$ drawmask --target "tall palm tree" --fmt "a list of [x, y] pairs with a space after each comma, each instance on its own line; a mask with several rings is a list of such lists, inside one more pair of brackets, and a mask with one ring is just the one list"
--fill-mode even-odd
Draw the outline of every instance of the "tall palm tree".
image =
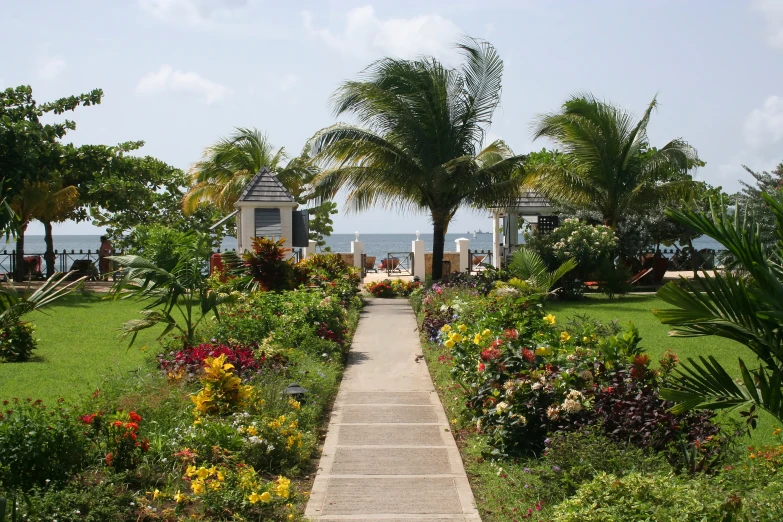
[[187, 214], [194, 212], [199, 205], [209, 203], [227, 212], [232, 211], [234, 203], [238, 200], [246, 184], [265, 165], [274, 172], [286, 161], [284, 148], [275, 149], [264, 135], [256, 129], [237, 128], [235, 133], [227, 138], [223, 138], [206, 149], [201, 160], [195, 164], [191, 170], [192, 184], [190, 189], [183, 199], [183, 211]]
[[315, 159], [327, 167], [316, 180], [317, 190], [325, 197], [334, 197], [341, 188], [348, 188], [348, 205], [358, 211], [377, 205], [389, 208], [425, 210], [429, 212], [433, 226], [433, 278], [441, 278], [445, 236], [451, 219], [462, 204], [482, 207], [514, 199], [522, 192], [517, 169], [524, 157], [516, 156], [500, 139], [480, 149], [493, 113], [500, 100], [503, 63], [493, 46], [486, 42], [467, 39], [457, 46], [466, 59], [459, 69], [447, 68], [434, 58], [411, 60], [383, 58], [365, 69], [362, 80], [345, 82], [332, 97], [336, 115], [352, 114], [362, 127], [341, 123], [321, 130], [311, 140], [311, 151]]
[[196, 163], [191, 170], [192, 185], [183, 199], [183, 211], [187, 214], [194, 212], [200, 205], [211, 204], [226, 212], [230, 212], [248, 182], [263, 166], [275, 172], [277, 178], [298, 203], [307, 204], [314, 199], [311, 183], [320, 171], [312, 162], [308, 155], [304, 154], [290, 159], [283, 148], [275, 150], [266, 137], [256, 129], [237, 128], [235, 133], [228, 138], [224, 138], [206, 149], [202, 160]]
[[558, 155], [557, 160], [538, 164], [533, 174], [535, 187], [550, 199], [600, 213], [605, 224], [615, 228], [621, 216], [632, 210], [670, 198], [674, 194], [687, 192], [691, 182], [681, 176], [698, 163], [697, 151], [680, 138], [674, 139], [659, 149], [650, 148], [646, 128], [658, 100], [653, 99], [638, 122], [628, 111], [599, 100], [590, 94], [572, 96], [564, 103], [560, 112], [540, 115], [534, 125], [534, 139], [545, 137], [554, 141], [565, 154]]

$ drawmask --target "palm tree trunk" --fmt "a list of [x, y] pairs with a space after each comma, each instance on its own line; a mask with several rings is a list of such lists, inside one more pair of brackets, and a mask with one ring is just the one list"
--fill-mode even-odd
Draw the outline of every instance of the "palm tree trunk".
[[14, 280], [17, 282], [22, 282], [25, 278], [24, 247], [24, 235], [28, 224], [25, 224], [20, 227], [16, 242], [16, 252]]
[[439, 280], [443, 275], [443, 259], [445, 240], [445, 235], [447, 227], [447, 223], [444, 218], [433, 213], [433, 249], [432, 280]]
[[51, 277], [55, 271], [55, 255], [53, 245], [52, 223], [48, 221], [43, 222], [45, 233], [45, 237], [46, 251], [44, 257], [46, 265], [46, 274], [47, 278]]

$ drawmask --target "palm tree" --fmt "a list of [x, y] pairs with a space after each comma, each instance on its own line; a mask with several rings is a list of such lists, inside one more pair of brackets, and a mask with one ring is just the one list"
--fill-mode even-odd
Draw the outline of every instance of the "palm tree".
[[63, 187], [61, 181], [50, 181], [48, 182], [25, 182], [23, 189], [12, 202], [11, 206], [18, 217], [15, 225], [16, 243], [16, 269], [14, 277], [17, 281], [23, 280], [26, 276], [24, 268], [24, 235], [31, 220], [38, 219], [45, 224], [47, 251], [45, 256], [47, 263], [47, 275], [53, 274], [54, 255], [51, 228], [51, 222], [64, 220], [76, 206], [78, 201], [78, 191], [76, 187], [72, 186]]
[[468, 39], [457, 46], [466, 59], [460, 69], [447, 68], [434, 58], [411, 60], [384, 58], [370, 65], [361, 80], [344, 82], [333, 97], [335, 115], [352, 114], [363, 127], [341, 123], [321, 130], [311, 140], [311, 154], [327, 168], [316, 180], [317, 190], [322, 196], [332, 198], [344, 187], [349, 191], [347, 204], [358, 211], [377, 205], [389, 208], [424, 210], [430, 212], [433, 228], [433, 278], [441, 277], [445, 236], [451, 219], [462, 205], [482, 207], [516, 199], [522, 190], [518, 172], [523, 156], [516, 156], [500, 139], [480, 149], [493, 113], [500, 100], [503, 63], [493, 46], [486, 42]]
[[659, 149], [650, 148], [647, 129], [651, 114], [658, 104], [655, 97], [648, 106], [641, 120], [637, 122], [629, 112], [599, 100], [590, 94], [572, 96], [564, 103], [560, 112], [540, 115], [534, 125], [534, 139], [545, 137], [554, 141], [564, 153], [557, 156], [556, 161], [547, 161], [537, 165], [534, 173], [534, 186], [552, 200], [600, 213], [605, 225], [615, 228], [621, 217], [628, 212], [666, 200], [678, 193], [686, 193], [691, 183], [684, 175], [698, 163], [697, 151], [680, 138], [674, 139]]
[[[715, 409], [750, 406], [753, 411], [757, 405], [783, 422], [783, 297], [783, 204], [770, 194], [760, 193], [775, 220], [777, 241], [770, 247], [765, 241], [765, 235], [754, 217], [738, 210], [732, 218], [728, 217], [725, 208], [714, 206], [709, 213], [693, 210], [667, 210], [667, 215], [677, 221], [720, 242], [732, 255], [740, 272], [715, 272], [711, 277], [705, 273], [694, 281], [684, 280], [668, 283], [658, 291], [658, 296], [675, 308], [652, 310], [662, 323], [674, 326], [673, 336], [701, 336], [714, 335], [734, 340], [747, 346], [757, 367], [748, 367], [742, 358], [738, 359], [742, 380], [736, 383], [713, 356], [700, 356], [698, 361], [690, 359], [662, 392], [663, 397], [677, 403], [673, 411], [680, 412], [693, 408]], [[750, 412], [748, 420], [755, 428], [755, 416]]]
[[183, 211], [187, 214], [193, 213], [199, 205], [209, 203], [227, 212], [232, 211], [234, 203], [238, 200], [247, 182], [264, 166], [273, 171], [277, 170], [285, 160], [286, 156], [283, 148], [275, 150], [266, 137], [256, 129], [237, 128], [235, 133], [227, 138], [223, 138], [206, 149], [201, 160], [195, 164], [191, 170], [192, 184], [190, 189], [183, 199]]

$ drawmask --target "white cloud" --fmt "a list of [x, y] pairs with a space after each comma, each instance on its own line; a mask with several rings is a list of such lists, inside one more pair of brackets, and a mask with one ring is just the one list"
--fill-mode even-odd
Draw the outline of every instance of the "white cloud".
[[156, 19], [168, 23], [181, 24], [202, 27], [212, 26], [218, 19], [229, 17], [248, 5], [248, 0], [140, 0], [140, 5], [142, 9]]
[[452, 59], [456, 54], [452, 46], [462, 32], [453, 22], [438, 15], [422, 15], [409, 18], [396, 18], [382, 19], [377, 16], [373, 7], [368, 5], [349, 10], [344, 17], [345, 24], [343, 30], [335, 32], [327, 28], [319, 28], [315, 26], [312, 13], [306, 10], [302, 14], [304, 26], [310, 36], [343, 53], [364, 57], [381, 54], [402, 58], [414, 58], [420, 55], [430, 55], [445, 59]]
[[58, 76], [65, 70], [67, 65], [65, 61], [59, 58], [49, 58], [41, 61], [38, 70], [38, 77], [43, 80], [52, 80]]
[[765, 34], [768, 45], [773, 48], [783, 50], [783, 3], [779, 0], [754, 0], [753, 4], [753, 9], [761, 13], [766, 22]]
[[157, 72], [150, 72], [142, 78], [137, 85], [137, 92], [144, 94], [162, 92], [189, 93], [201, 97], [207, 105], [223, 99], [229, 93], [229, 89], [225, 86], [207, 79], [193, 72], [187, 72], [175, 70], [169, 65], [162, 65]]
[[763, 107], [753, 110], [746, 119], [744, 129], [744, 135], [746, 143], [753, 149], [764, 149], [771, 146], [778, 148], [779, 141], [783, 140], [783, 98], [775, 95], [771, 95], [765, 100]]

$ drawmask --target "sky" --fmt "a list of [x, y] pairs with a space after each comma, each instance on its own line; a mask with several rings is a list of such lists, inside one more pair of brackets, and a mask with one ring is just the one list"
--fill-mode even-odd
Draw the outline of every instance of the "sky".
[[[656, 94], [660, 105], [649, 126], [651, 144], [658, 147], [679, 136], [697, 148], [706, 164], [695, 177], [734, 193], [749, 176], [741, 166], [768, 171], [783, 160], [783, 0], [715, 1], [536, 1], [528, 0], [356, 2], [352, 1], [176, 0], [57, 1], [16, 2], [4, 0], [0, 88], [30, 84], [39, 103], [101, 87], [105, 93], [103, 104], [70, 113], [78, 128], [65, 138], [78, 144], [145, 140], [142, 152], [185, 170], [200, 158], [204, 148], [239, 127], [255, 127], [266, 133], [272, 143], [297, 156], [313, 133], [337, 122], [329, 98], [342, 81], [356, 78], [367, 65], [384, 56], [411, 58], [427, 54], [454, 66], [460, 63], [452, 45], [463, 35], [489, 40], [498, 50], [505, 64], [502, 98], [486, 139], [503, 139], [519, 154], [553, 145], [543, 140], [531, 141], [531, 123], [537, 115], [556, 110], [568, 96], [586, 91], [640, 115]], [[378, 209], [351, 215], [338, 200], [340, 212], [334, 219], [335, 233], [408, 233], [432, 229], [427, 214], [401, 214]], [[459, 211], [449, 231], [488, 229], [491, 223], [486, 212]], [[91, 234], [103, 231], [87, 223], [66, 223], [56, 226], [55, 234]], [[42, 234], [42, 226], [33, 222], [27, 233]]]

